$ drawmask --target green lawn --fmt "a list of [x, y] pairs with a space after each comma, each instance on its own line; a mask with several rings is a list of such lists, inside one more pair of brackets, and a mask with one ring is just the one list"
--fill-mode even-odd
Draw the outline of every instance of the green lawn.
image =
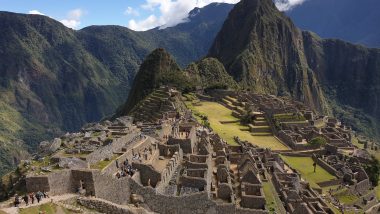
[[313, 164], [314, 162], [311, 157], [298, 157], [282, 156], [282, 159], [290, 166], [294, 169], [295, 169], [300, 173], [301, 173], [302, 178], [306, 180], [310, 183], [311, 187], [314, 187], [319, 188], [318, 184], [317, 183], [325, 181], [332, 180], [336, 179], [336, 177], [332, 175], [318, 165], [317, 164], [316, 173], [314, 173], [314, 169]]
[[243, 131], [240, 129], [247, 129], [247, 126], [244, 126], [237, 122], [224, 124], [220, 123], [220, 121], [235, 121], [239, 118], [232, 117], [232, 111], [224, 106], [218, 103], [214, 102], [201, 102], [201, 105], [196, 105], [188, 107], [197, 112], [207, 116], [211, 126], [213, 130], [217, 133], [231, 145], [236, 145], [235, 141], [233, 140], [234, 136], [238, 136], [240, 139], [249, 141], [253, 144], [263, 148], [270, 148], [274, 150], [290, 150], [286, 146], [281, 143], [275, 138], [272, 136], [254, 136], [248, 131]]
[[[379, 185], [375, 188], [376, 194], [378, 199], [380, 199], [380, 185]], [[380, 184], [380, 181], [379, 182]]]
[[357, 196], [353, 195], [340, 195], [342, 196], [338, 196], [339, 201], [344, 204], [352, 204], [358, 200], [359, 198]]
[[20, 214], [38, 214], [43, 212], [46, 214], [53, 214], [57, 213], [58, 210], [62, 211], [64, 213], [70, 213], [69, 211], [61, 207], [57, 207], [56, 205], [51, 203], [46, 203], [48, 204], [43, 204], [40, 206], [35, 206], [33, 207], [20, 209]]

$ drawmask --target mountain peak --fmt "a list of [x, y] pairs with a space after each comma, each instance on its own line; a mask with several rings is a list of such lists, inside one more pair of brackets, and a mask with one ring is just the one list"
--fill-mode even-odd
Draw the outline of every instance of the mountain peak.
[[288, 17], [278, 10], [272, 0], [241, 0], [230, 13], [222, 28], [216, 38], [209, 52], [209, 57], [214, 57], [223, 63], [227, 70], [234, 78], [238, 82], [244, 86], [260, 93], [266, 93], [280, 95], [289, 95], [305, 102], [316, 109], [322, 110], [321, 101], [315, 101], [315, 97], [322, 97], [319, 87], [312, 81], [315, 77], [310, 73], [303, 53], [302, 34], [294, 25]]
[[181, 81], [183, 72], [175, 61], [169, 53], [165, 49], [161, 48], [157, 48], [149, 54], [141, 65], [139, 70], [134, 80], [128, 99], [126, 103], [118, 112], [118, 114], [123, 115], [127, 115], [139, 101], [143, 100], [145, 97], [161, 86], [164, 85], [177, 84], [171, 81]]

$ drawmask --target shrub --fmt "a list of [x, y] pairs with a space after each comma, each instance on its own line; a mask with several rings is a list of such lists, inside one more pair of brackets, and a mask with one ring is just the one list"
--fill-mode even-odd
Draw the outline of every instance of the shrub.
[[327, 142], [324, 138], [320, 137], [317, 137], [313, 139], [309, 142], [309, 144], [314, 146], [315, 145], [320, 146], [318, 147], [323, 146], [327, 144]]

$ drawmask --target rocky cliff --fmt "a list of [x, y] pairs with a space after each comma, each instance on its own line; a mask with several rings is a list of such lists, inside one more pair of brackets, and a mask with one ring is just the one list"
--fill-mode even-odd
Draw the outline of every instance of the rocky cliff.
[[209, 52], [209, 56], [219, 59], [225, 66], [227, 70], [234, 78], [238, 82], [244, 87], [263, 93], [269, 93], [279, 95], [289, 95], [294, 97], [321, 111], [327, 111], [327, 107], [324, 96], [321, 89], [317, 83], [317, 75], [309, 67], [304, 53], [302, 32], [296, 28], [289, 18], [279, 11], [271, 0], [243, 0], [231, 11], [221, 30], [217, 36]]
[[302, 31], [295, 27], [291, 20], [278, 10], [271, 0], [241, 0], [230, 13], [209, 52], [209, 56], [219, 59], [225, 66], [227, 70], [241, 86], [260, 92], [282, 95], [289, 95], [308, 104], [316, 110], [349, 118], [344, 121], [353, 126], [357, 130], [376, 137], [379, 129], [376, 124], [380, 121], [378, 106], [378, 84], [380, 69], [379, 49], [370, 49], [337, 40], [322, 39], [312, 33]]

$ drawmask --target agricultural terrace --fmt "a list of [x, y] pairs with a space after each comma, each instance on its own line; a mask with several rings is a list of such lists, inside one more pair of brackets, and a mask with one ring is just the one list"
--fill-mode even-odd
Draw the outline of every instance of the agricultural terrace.
[[236, 142], [234, 140], [234, 135], [253, 144], [263, 148], [269, 148], [273, 150], [290, 150], [273, 136], [254, 136], [248, 131], [248, 127], [240, 124], [239, 119], [231, 115], [233, 111], [220, 104], [215, 102], [199, 102], [193, 105], [188, 103], [188, 107], [193, 110], [195, 114], [199, 114], [207, 116], [209, 122], [212, 129], [217, 133], [231, 145], [236, 145]]
[[314, 161], [311, 157], [300, 157], [282, 156], [282, 159], [292, 168], [296, 170], [300, 173], [302, 178], [309, 182], [312, 188], [320, 188], [318, 184], [317, 183], [336, 179], [337, 178], [322, 168], [318, 165], [317, 165], [316, 169], [316, 173], [314, 173], [314, 169], [313, 165]]

